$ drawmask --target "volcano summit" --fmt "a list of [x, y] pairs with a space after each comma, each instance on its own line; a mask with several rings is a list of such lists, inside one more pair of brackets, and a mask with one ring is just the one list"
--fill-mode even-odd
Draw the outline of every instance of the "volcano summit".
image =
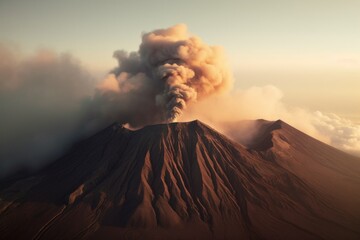
[[119, 124], [113, 124], [95, 135], [75, 145], [69, 153], [38, 173], [27, 177], [3, 181], [0, 186], [0, 236], [4, 239], [360, 239], [360, 159], [342, 152], [314, 139], [279, 120], [274, 122], [259, 120], [255, 122], [259, 129], [253, 141], [245, 146], [231, 140], [199, 121], [153, 125], [134, 131], [125, 128]]

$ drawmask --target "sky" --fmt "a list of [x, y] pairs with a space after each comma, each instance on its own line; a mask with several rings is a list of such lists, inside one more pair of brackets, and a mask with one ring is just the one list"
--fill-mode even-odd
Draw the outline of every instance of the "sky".
[[[259, 114], [247, 115], [260, 118], [277, 117], [276, 112], [281, 112], [280, 117], [286, 116], [301, 129], [301, 121], [306, 118], [312, 118], [318, 132], [323, 132], [329, 143], [342, 149], [360, 152], [360, 0], [262, 0], [245, 1], [241, 0], [174, 1], [156, 0], [149, 1], [71, 0], [58, 1], [50, 0], [0, 0], [0, 44], [11, 51], [0, 49], [0, 54], [5, 54], [0, 63], [0, 87], [9, 85], [7, 68], [21, 66], [26, 70], [16, 72], [16, 79], [22, 76], [32, 82], [34, 73], [37, 77], [43, 65], [49, 67], [49, 72], [40, 76], [55, 76], [52, 81], [65, 81], [68, 85], [62, 88], [55, 84], [63, 93], [57, 96], [50, 83], [44, 87], [48, 93], [56, 95], [50, 102], [57, 103], [69, 92], [70, 98], [66, 100], [66, 105], [71, 105], [71, 99], [78, 99], [77, 92], [86, 91], [68, 79], [77, 78], [84, 82], [87, 78], [97, 82], [102, 81], [108, 72], [117, 67], [117, 61], [113, 56], [114, 50], [138, 51], [142, 34], [158, 29], [167, 28], [180, 23], [186, 24], [189, 32], [201, 38], [206, 44], [222, 46], [228, 59], [234, 79], [233, 95], [227, 99], [249, 101], [253, 98], [261, 99], [259, 107]], [[27, 95], [29, 88], [25, 87], [13, 94], [4, 89], [0, 96], [15, 105], [20, 102], [13, 97]], [[71, 114], [79, 110], [73, 106], [65, 109]], [[62, 69], [69, 70], [64, 76], [67, 80], [60, 78]], [[272, 114], [266, 114], [266, 107], [272, 109]], [[28, 101], [24, 100], [24, 106], [30, 109]], [[44, 107], [42, 103], [38, 107], [41, 111]], [[27, 61], [17, 61], [18, 57]], [[40, 70], [28, 70], [35, 67]], [[37, 89], [42, 84], [36, 83]], [[333, 140], [331, 134], [337, 135]]]
[[288, 103], [313, 110], [332, 112], [360, 123], [360, 65], [360, 16], [358, 12], [360, 1], [354, 0], [339, 0], [293, 1], [289, 0], [253, 1], [158, 1], [96, 1], [90, 0], [60, 1], [46, 0], [22, 1], [0, 0], [0, 41], [17, 45], [23, 52], [31, 53], [40, 48], [47, 48], [62, 52], [70, 52], [78, 58], [94, 72], [100, 75], [115, 66], [116, 62], [112, 57], [113, 51], [118, 49], [137, 50], [140, 43], [141, 33], [160, 28], [165, 28], [178, 23], [185, 23], [191, 32], [195, 33], [209, 44], [224, 46], [236, 79], [236, 86], [243, 87], [272, 84], [280, 88], [284, 93], [284, 98]]

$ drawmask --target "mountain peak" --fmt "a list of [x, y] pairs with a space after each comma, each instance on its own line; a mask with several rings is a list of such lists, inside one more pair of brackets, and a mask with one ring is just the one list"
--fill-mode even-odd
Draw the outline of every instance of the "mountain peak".
[[175, 132], [173, 133], [177, 134], [180, 132], [186, 132], [191, 133], [191, 132], [195, 133], [204, 132], [215, 134], [217, 136], [220, 134], [215, 130], [206, 124], [202, 122], [199, 120], [192, 120], [194, 121], [184, 122], [161, 123], [159, 124], [147, 125], [141, 128], [134, 130], [123, 125], [116, 123], [110, 126], [110, 128], [115, 129], [123, 128], [135, 133], [139, 132], [140, 133], [145, 134], [166, 133]]
[[176, 126], [185, 127], [209, 127], [206, 124], [197, 119], [195, 120], [194, 120], [186, 122], [178, 122], [164, 123], [149, 125], [143, 127], [145, 128], [149, 128], [163, 126], [163, 127], [166, 126], [172, 127]]
[[308, 137], [280, 120], [272, 122], [264, 120], [242, 123], [247, 126], [259, 126], [253, 149], [247, 149], [242, 145], [236, 144], [201, 121], [195, 121], [149, 125], [137, 130], [132, 130], [121, 124], [115, 123], [75, 146], [71, 151], [48, 168], [36, 175], [13, 182], [0, 191], [0, 236], [6, 239], [123, 239], [319, 239], [359, 239], [360, 207], [358, 203], [359, 198], [359, 165], [348, 156]]

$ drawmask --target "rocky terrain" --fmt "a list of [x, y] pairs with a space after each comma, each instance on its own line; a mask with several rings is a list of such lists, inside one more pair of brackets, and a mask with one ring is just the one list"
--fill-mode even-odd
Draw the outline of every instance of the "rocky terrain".
[[257, 127], [251, 139], [247, 143], [230, 139], [199, 121], [153, 125], [134, 131], [128, 129], [119, 124], [114, 124], [74, 146], [68, 153], [48, 167], [30, 176], [5, 180], [0, 184], [0, 239], [360, 239], [360, 159], [345, 153], [314, 139], [279, 120], [274, 122], [259, 120], [255, 122]]

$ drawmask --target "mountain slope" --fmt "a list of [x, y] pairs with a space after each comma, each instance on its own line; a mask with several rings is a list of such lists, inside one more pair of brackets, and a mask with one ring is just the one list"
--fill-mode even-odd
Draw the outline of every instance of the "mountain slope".
[[[352, 201], [337, 195], [337, 191], [331, 192], [331, 185], [325, 183], [334, 175], [338, 185], [359, 192], [359, 160], [334, 149], [309, 137], [281, 122], [266, 122], [253, 144], [248, 146], [235, 143], [199, 121], [148, 126], [136, 131], [131, 131], [116, 123], [74, 147], [70, 152], [37, 175], [14, 182], [0, 191], [0, 235], [7, 239], [69, 239], [73, 238], [114, 239], [302, 239], [358, 239], [360, 235], [358, 210], [356, 205], [342, 206], [360, 200], [356, 194]], [[345, 164], [340, 161], [344, 158], [348, 159]], [[312, 173], [307, 171], [313, 167]]]
[[[342, 206], [338, 210], [344, 212], [344, 215], [357, 217], [357, 220], [353, 224], [354, 229], [359, 228], [360, 224], [360, 163], [359, 158], [347, 154], [317, 140], [301, 132], [287, 124], [279, 120], [274, 123], [271, 127], [268, 127], [268, 133], [261, 137], [256, 135], [255, 139], [262, 139], [264, 143], [264, 138], [271, 139], [267, 149], [264, 148], [261, 154], [264, 159], [271, 159], [282, 167], [300, 178], [320, 194], [325, 195], [328, 203], [335, 208]], [[339, 213], [339, 219], [342, 215]], [[265, 137], [267, 135], [271, 137]]]

